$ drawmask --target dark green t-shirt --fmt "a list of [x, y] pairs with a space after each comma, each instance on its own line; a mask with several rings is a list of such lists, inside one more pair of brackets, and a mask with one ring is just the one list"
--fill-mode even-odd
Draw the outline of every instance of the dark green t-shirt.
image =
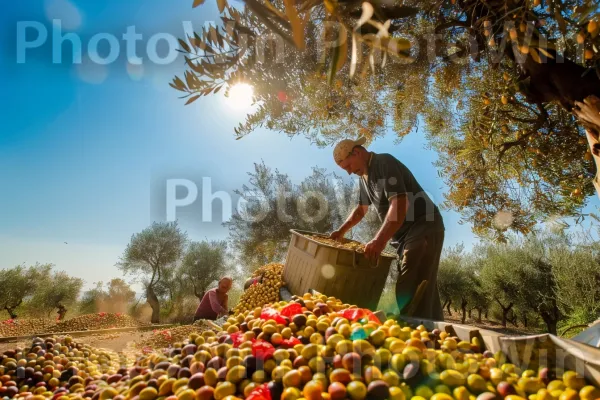
[[417, 237], [431, 230], [436, 231], [444, 230], [443, 220], [438, 208], [425, 192], [407, 167], [390, 154], [379, 154], [373, 153], [370, 163], [367, 176], [360, 178], [360, 190], [359, 205], [373, 205], [378, 213], [380, 220], [384, 221], [389, 209], [391, 198], [402, 194], [406, 195], [409, 202], [409, 207], [403, 224], [393, 237], [391, 243], [394, 247], [400, 247]]

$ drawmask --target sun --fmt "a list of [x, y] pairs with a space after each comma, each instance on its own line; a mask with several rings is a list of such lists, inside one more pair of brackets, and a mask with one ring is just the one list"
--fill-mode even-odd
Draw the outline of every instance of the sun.
[[239, 83], [232, 86], [229, 91], [228, 101], [231, 107], [238, 109], [244, 109], [250, 107], [253, 103], [253, 88], [251, 85], [244, 83]]

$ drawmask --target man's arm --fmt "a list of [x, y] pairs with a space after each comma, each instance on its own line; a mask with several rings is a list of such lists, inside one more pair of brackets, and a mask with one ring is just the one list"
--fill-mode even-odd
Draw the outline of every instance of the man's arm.
[[366, 257], [372, 260], [376, 260], [384, 249], [388, 242], [403, 224], [409, 205], [408, 197], [404, 194], [399, 194], [390, 199], [390, 205], [384, 221], [380, 229], [373, 239], [366, 245], [365, 250]]
[[225, 311], [223, 312], [227, 313], [229, 312], [228, 301], [228, 296], [229, 295], [225, 294], [224, 306], [223, 307]]
[[339, 229], [331, 233], [330, 238], [336, 240], [343, 238], [346, 233], [353, 227], [359, 223], [364, 217], [368, 211], [369, 205], [358, 205], [351, 213], [347, 219], [342, 225]]

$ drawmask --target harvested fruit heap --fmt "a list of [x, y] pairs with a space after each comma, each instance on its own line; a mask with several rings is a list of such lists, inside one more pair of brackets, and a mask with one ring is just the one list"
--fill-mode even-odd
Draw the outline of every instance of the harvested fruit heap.
[[[57, 343], [47, 338], [45, 345], [37, 338], [32, 349], [4, 353], [0, 365], [0, 396], [13, 397], [18, 393], [26, 400], [81, 398], [127, 400], [232, 400], [244, 398], [251, 400], [340, 400], [344, 399], [437, 400], [592, 400], [600, 398], [600, 390], [586, 383], [584, 379], [571, 371], [560, 372], [546, 369], [521, 371], [517, 366], [507, 363], [503, 354], [481, 353], [479, 341], [465, 342], [437, 330], [429, 332], [422, 325], [414, 329], [389, 320], [381, 324], [369, 310], [349, 308], [334, 298], [306, 295], [289, 303], [281, 302], [230, 317], [222, 332], [205, 331], [201, 335], [193, 333], [185, 343], [180, 343], [162, 353], [143, 355], [129, 368], [118, 366], [113, 356], [73, 343], [68, 337]], [[306, 307], [315, 304], [314, 313]]]
[[145, 325], [128, 315], [119, 313], [109, 313], [102, 312], [94, 314], [88, 314], [80, 316], [67, 320], [58, 323], [53, 326], [48, 328], [45, 332], [52, 333], [91, 330], [115, 328], [134, 327]]
[[333, 247], [345, 249], [360, 252], [364, 252], [365, 245], [357, 241], [349, 239], [344, 239], [340, 241], [334, 240], [323, 236], [315, 235], [305, 235], [306, 237], [321, 243], [326, 244]]
[[120, 365], [126, 365], [127, 361], [114, 353], [96, 349], [89, 346], [74, 342], [71, 337], [64, 337], [59, 339], [51, 338], [44, 339], [34, 338], [31, 348], [6, 351], [0, 358], [0, 397], [7, 399], [15, 398], [18, 394], [20, 398], [35, 400], [47, 398], [63, 398], [70, 393], [80, 393], [76, 396], [91, 395], [100, 388], [91, 381], [99, 381], [106, 386], [107, 373], [120, 372], [125, 373], [126, 369], [120, 370]]
[[[344, 238], [340, 240], [334, 240], [323, 236], [306, 234], [306, 237], [316, 241], [320, 243], [328, 245], [337, 248], [355, 251], [359, 253], [364, 253], [365, 244], [354, 240]], [[386, 256], [395, 257], [395, 255], [383, 252], [385, 253], [381, 253]]]
[[149, 347], [153, 349], [162, 349], [171, 347], [178, 342], [182, 342], [194, 333], [202, 333], [203, 331], [211, 329], [203, 320], [200, 320], [191, 325], [186, 325], [160, 330], [155, 330], [147, 337], [135, 343], [135, 347], [140, 348], [145, 348]]
[[234, 310], [236, 314], [248, 311], [253, 310], [257, 307], [261, 307], [267, 304], [273, 303], [279, 301], [279, 289], [284, 285], [283, 278], [283, 273], [284, 265], [279, 263], [271, 263], [257, 269], [252, 275], [253, 278], [262, 277], [262, 281], [254, 284], [247, 289], [241, 296], [238, 304]]
[[0, 337], [20, 336], [33, 335], [33, 334], [47, 332], [49, 327], [55, 324], [55, 320], [43, 318], [20, 318], [18, 319], [13, 319], [5, 320], [0, 322]]

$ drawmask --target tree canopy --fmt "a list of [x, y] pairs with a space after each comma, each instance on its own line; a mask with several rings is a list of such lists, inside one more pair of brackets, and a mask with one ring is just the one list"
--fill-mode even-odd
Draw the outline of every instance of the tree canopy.
[[[249, 183], [237, 192], [246, 202], [245, 209], [234, 214], [224, 225], [229, 228], [229, 238], [232, 248], [240, 258], [240, 263], [250, 271], [271, 262], [283, 261], [288, 248], [291, 229], [295, 229], [314, 232], [329, 232], [339, 227], [357, 203], [357, 194], [352, 182], [346, 181], [322, 168], [314, 167], [311, 174], [305, 178], [298, 184], [293, 183], [289, 176], [283, 172], [272, 168], [263, 163], [256, 163], [254, 171], [249, 173]], [[372, 238], [371, 234], [379, 228], [381, 223], [370, 216], [352, 234], [361, 236], [362, 240], [368, 241]]]
[[158, 323], [160, 319], [160, 304], [155, 292], [162, 281], [169, 273], [169, 269], [174, 267], [174, 263], [181, 259], [187, 240], [187, 235], [181, 231], [176, 222], [162, 223], [154, 222], [151, 226], [132, 236], [131, 240], [117, 265], [125, 274], [135, 274], [145, 286], [147, 301], [152, 308], [151, 322]]
[[44, 312], [49, 314], [56, 309], [58, 314], [58, 319], [63, 319], [70, 307], [76, 303], [83, 285], [83, 280], [79, 278], [69, 276], [65, 271], [53, 271], [43, 276], [43, 280], [37, 288], [29, 302], [29, 307], [34, 308], [39, 312]]
[[79, 304], [79, 311], [85, 314], [89, 313], [104, 312], [122, 313], [127, 312], [129, 307], [135, 299], [135, 293], [131, 288], [123, 279], [117, 278], [113, 278], [106, 287], [103, 282], [97, 282], [95, 287], [84, 292]]
[[[185, 95], [188, 104], [202, 96], [218, 93], [242, 81], [253, 85], [256, 107], [235, 131], [239, 139], [261, 125], [288, 135], [305, 135], [319, 145], [327, 145], [342, 137], [363, 135], [372, 140], [391, 131], [399, 139], [423, 124], [430, 146], [439, 153], [438, 169], [449, 187], [445, 205], [461, 213], [479, 235], [504, 239], [507, 227], [522, 233], [530, 232], [538, 221], [559, 215], [576, 215], [593, 189], [590, 179], [593, 169], [592, 155], [586, 151], [584, 132], [570, 112], [574, 101], [600, 92], [597, 64], [600, 42], [596, 3], [590, 0], [446, 0], [406, 1], [302, 0], [294, 1], [246, 0], [243, 10], [231, 6], [224, 0], [218, 0], [223, 25], [207, 28], [180, 42], [188, 65], [183, 78], [176, 77], [170, 85]], [[194, 7], [202, 4], [203, 0], [194, 0]]]
[[38, 264], [28, 267], [21, 265], [15, 267], [0, 270], [0, 288], [2, 288], [2, 295], [0, 301], [0, 308], [8, 313], [11, 319], [17, 318], [16, 309], [33, 296], [37, 289], [44, 284], [45, 278], [49, 276], [52, 265], [48, 264], [41, 265]]
[[188, 247], [182, 260], [181, 271], [182, 275], [192, 286], [194, 295], [201, 300], [204, 294], [210, 287], [214, 283], [224, 276], [228, 274], [231, 269], [234, 269], [230, 260], [231, 258], [227, 251], [227, 241], [202, 241], [200, 242], [192, 242]]

